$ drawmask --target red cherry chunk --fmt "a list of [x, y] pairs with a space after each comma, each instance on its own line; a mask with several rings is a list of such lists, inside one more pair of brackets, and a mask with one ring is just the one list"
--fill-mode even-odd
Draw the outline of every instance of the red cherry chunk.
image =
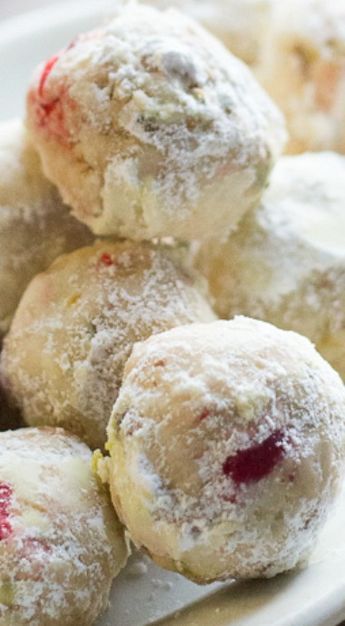
[[100, 258], [101, 263], [107, 266], [111, 266], [113, 263], [113, 261], [111, 255], [108, 253], [103, 253]]
[[43, 97], [44, 87], [49, 75], [51, 72], [54, 66], [57, 62], [60, 56], [56, 55], [49, 59], [45, 65], [41, 75], [38, 89], [38, 93], [40, 97]]
[[11, 499], [12, 497], [13, 491], [10, 485], [4, 482], [0, 482], [0, 541], [6, 539], [10, 536], [12, 532], [12, 528], [9, 520]]
[[270, 474], [275, 467], [284, 458], [284, 449], [282, 445], [283, 437], [283, 432], [280, 430], [276, 430], [260, 444], [256, 444], [246, 449], [240, 450], [234, 455], [228, 457], [223, 464], [223, 471], [226, 476], [230, 476], [236, 484], [257, 482]]

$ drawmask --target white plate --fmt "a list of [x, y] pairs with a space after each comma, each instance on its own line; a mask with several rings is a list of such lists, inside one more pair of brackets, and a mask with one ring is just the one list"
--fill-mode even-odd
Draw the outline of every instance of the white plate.
[[[176, 575], [162, 571], [141, 557], [133, 557], [129, 565], [115, 583], [112, 591], [110, 608], [96, 626], [144, 626], [155, 623], [169, 626], [334, 626], [345, 618], [345, 544], [342, 540], [345, 533], [345, 496], [342, 496], [324, 531], [308, 569], [268, 581], [199, 587]], [[5, 119], [22, 113], [24, 109], [24, 99], [26, 87], [35, 64], [49, 56], [62, 47], [80, 31], [91, 27], [111, 13], [114, 1], [97, 1], [61, 4], [34, 12], [4, 22], [0, 27], [0, 119]]]

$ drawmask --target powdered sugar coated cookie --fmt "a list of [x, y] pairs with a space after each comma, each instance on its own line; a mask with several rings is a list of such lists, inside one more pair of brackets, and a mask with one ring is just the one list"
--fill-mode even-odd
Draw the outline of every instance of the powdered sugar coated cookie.
[[144, 549], [161, 566], [175, 570], [200, 583], [236, 577], [271, 576], [300, 564], [310, 553], [343, 474], [345, 434], [344, 420], [345, 390], [339, 377], [314, 349], [308, 340], [294, 333], [279, 330], [268, 324], [244, 318], [185, 326], [155, 336], [135, 346], [126, 367], [123, 384], [108, 427], [110, 460], [99, 462], [103, 477], [109, 480], [114, 505], [136, 544]]
[[90, 226], [96, 234], [113, 234], [134, 239], [170, 236], [183, 240], [209, 237], [211, 233], [224, 237], [235, 225], [244, 212], [259, 201], [271, 168], [284, 143], [285, 133], [281, 115], [244, 65], [196, 23], [174, 10], [158, 11], [148, 6], [130, 5], [122, 8], [118, 15], [105, 27], [78, 37], [69, 47], [40, 67], [29, 90], [27, 104], [27, 119], [32, 139], [41, 156], [46, 174], [59, 188], [65, 200], [73, 207], [75, 215]]

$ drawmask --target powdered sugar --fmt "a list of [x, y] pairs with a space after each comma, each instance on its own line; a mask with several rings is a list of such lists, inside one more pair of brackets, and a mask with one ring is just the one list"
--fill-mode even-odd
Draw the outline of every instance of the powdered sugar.
[[[207, 326], [197, 324], [178, 328], [136, 345], [127, 364], [123, 384], [108, 428], [110, 484], [120, 514], [137, 546], [143, 546], [157, 562], [202, 582], [235, 576], [270, 576], [295, 566], [309, 553], [334, 493], [341, 472], [345, 432], [342, 420], [345, 394], [341, 381], [304, 338], [252, 320], [237, 318], [231, 322], [215, 322]], [[267, 452], [276, 456], [265, 473], [240, 479], [224, 469], [230, 458], [265, 444]], [[252, 412], [237, 413], [238, 398], [241, 407], [245, 396]], [[279, 430], [280, 435], [270, 449], [266, 444]], [[198, 419], [206, 405], [208, 413], [203, 420]]]
[[36, 278], [26, 293], [18, 310], [10, 332], [5, 341], [2, 362], [2, 373], [5, 385], [15, 401], [22, 408], [25, 419], [30, 425], [45, 424], [62, 425], [86, 439], [94, 447], [103, 447], [106, 426], [121, 382], [123, 368], [135, 341], [146, 338], [152, 334], [183, 323], [212, 320], [214, 316], [207, 302], [198, 290], [193, 276], [186, 273], [178, 263], [173, 261], [168, 248], [128, 242], [116, 243], [107, 241], [60, 258], [48, 272]]
[[345, 158], [331, 153], [310, 154], [282, 158], [274, 170], [269, 187], [260, 206], [245, 217], [238, 230], [223, 246], [215, 240], [201, 247], [195, 264], [207, 275], [218, 313], [225, 318], [240, 313], [260, 318], [286, 328], [295, 330], [309, 337], [323, 354], [344, 375], [344, 356], [342, 335], [345, 322], [344, 312], [345, 260], [344, 244], [345, 230], [345, 195], [343, 181], [345, 173]]
[[[33, 139], [42, 157], [47, 175], [55, 181], [78, 215], [98, 234], [115, 234], [136, 239], [171, 236], [185, 240], [194, 236], [209, 237], [211, 221], [213, 234], [228, 232], [247, 209], [258, 201], [270, 169], [282, 146], [285, 136], [280, 115], [245, 67], [196, 24], [172, 9], [161, 13], [149, 7], [130, 5], [103, 29], [79, 38], [74, 46], [63, 53], [45, 81], [45, 89], [51, 99], [66, 97], [60, 91], [67, 88], [69, 104], [63, 105], [64, 124], [68, 132], [69, 150], [61, 149], [57, 141], [55, 156], [51, 153], [53, 133], [48, 121], [42, 129], [35, 119], [39, 98], [34, 83], [28, 98], [28, 119]], [[63, 169], [72, 168], [71, 177], [62, 175]], [[79, 192], [82, 181], [86, 197]], [[80, 158], [85, 162], [81, 169]]]
[[33, 276], [46, 268], [60, 254], [91, 242], [93, 238], [88, 229], [70, 216], [67, 207], [63, 205], [57, 190], [44, 178], [40, 167], [39, 158], [29, 144], [22, 124], [19, 119], [0, 125], [0, 289], [1, 293], [0, 310], [0, 336], [6, 331], [22, 294]]
[[0, 540], [0, 572], [1, 576], [0, 595], [0, 621], [4, 623], [29, 624], [37, 626], [43, 623], [47, 626], [59, 623], [74, 625], [78, 623], [91, 624], [107, 604], [107, 598], [112, 579], [125, 564], [127, 553], [122, 531], [112, 510], [107, 495], [90, 471], [91, 454], [87, 447], [75, 438], [59, 430], [44, 430], [26, 429], [0, 434], [0, 447], [1, 451], [0, 468], [1, 479], [11, 486], [11, 499], [7, 508], [12, 528], [11, 535]]

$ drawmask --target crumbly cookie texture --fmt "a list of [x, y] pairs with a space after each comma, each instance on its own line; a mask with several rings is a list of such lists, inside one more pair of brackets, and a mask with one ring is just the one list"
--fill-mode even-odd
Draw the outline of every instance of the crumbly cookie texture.
[[30, 426], [47, 425], [62, 426], [79, 435], [93, 447], [102, 447], [106, 437], [105, 431], [121, 381], [124, 366], [134, 342], [147, 338], [152, 334], [186, 323], [214, 320], [215, 316], [205, 298], [197, 288], [196, 278], [184, 270], [173, 257], [176, 253], [170, 249], [142, 243], [104, 241], [61, 257], [45, 272], [39, 275], [31, 282], [18, 308], [9, 333], [5, 339], [1, 367], [3, 382], [9, 394], [22, 410], [24, 418]]
[[334, 150], [345, 153], [345, 110], [344, 106], [345, 88], [345, 5], [343, 0], [292, 0], [288, 2], [279, 2], [275, 3], [271, 24], [262, 53], [258, 68], [258, 77], [285, 115], [290, 136], [288, 152], [297, 153], [308, 151]]
[[274, 169], [269, 187], [260, 206], [246, 215], [238, 230], [224, 244], [214, 241], [201, 246], [196, 256], [196, 266], [207, 276], [211, 293], [215, 301], [215, 308], [221, 317], [230, 318], [239, 313], [265, 320], [283, 328], [297, 331], [311, 339], [321, 353], [345, 379], [345, 186], [345, 156], [325, 152], [282, 158]]
[[109, 592], [112, 581], [127, 560], [127, 548], [123, 532], [114, 512], [107, 492], [91, 471], [91, 453], [85, 444], [60, 429], [23, 429], [13, 432], [0, 433], [0, 626], [62, 626], [91, 625], [107, 605]]
[[284, 123], [280, 113], [241, 61], [234, 57], [198, 24], [174, 10], [160, 11], [150, 7], [130, 5], [122, 8], [118, 15], [106, 27], [80, 36], [66, 49], [39, 68], [30, 87], [27, 100], [27, 121], [32, 139], [41, 156], [46, 175], [58, 186], [65, 200], [73, 207], [75, 215], [90, 226], [96, 234], [112, 234], [138, 240], [169, 236], [182, 240], [226, 235], [236, 224], [245, 211], [258, 203], [271, 168], [285, 141]]
[[259, 57], [270, 21], [273, 5], [277, 0], [145, 0], [145, 4], [149, 4], [160, 8], [175, 7], [198, 21], [227, 47], [234, 55], [250, 65], [255, 65]]
[[200, 583], [236, 577], [269, 577], [299, 565], [310, 553], [343, 474], [345, 433], [344, 415], [345, 389], [339, 377], [314, 349], [308, 340], [294, 333], [279, 330], [269, 324], [245, 318], [184, 326], [155, 336], [135, 346], [126, 366], [123, 383], [108, 428], [110, 459], [99, 464], [104, 478], [107, 472], [114, 504], [136, 545], [144, 549], [159, 565], [179, 572]]
[[47, 268], [55, 258], [61, 254], [90, 243], [94, 238], [89, 230], [70, 215], [69, 210], [63, 203], [56, 189], [43, 176], [38, 156], [28, 141], [24, 127], [20, 119], [0, 124], [0, 313], [0, 337], [7, 331], [17, 305], [26, 287], [35, 274]]

